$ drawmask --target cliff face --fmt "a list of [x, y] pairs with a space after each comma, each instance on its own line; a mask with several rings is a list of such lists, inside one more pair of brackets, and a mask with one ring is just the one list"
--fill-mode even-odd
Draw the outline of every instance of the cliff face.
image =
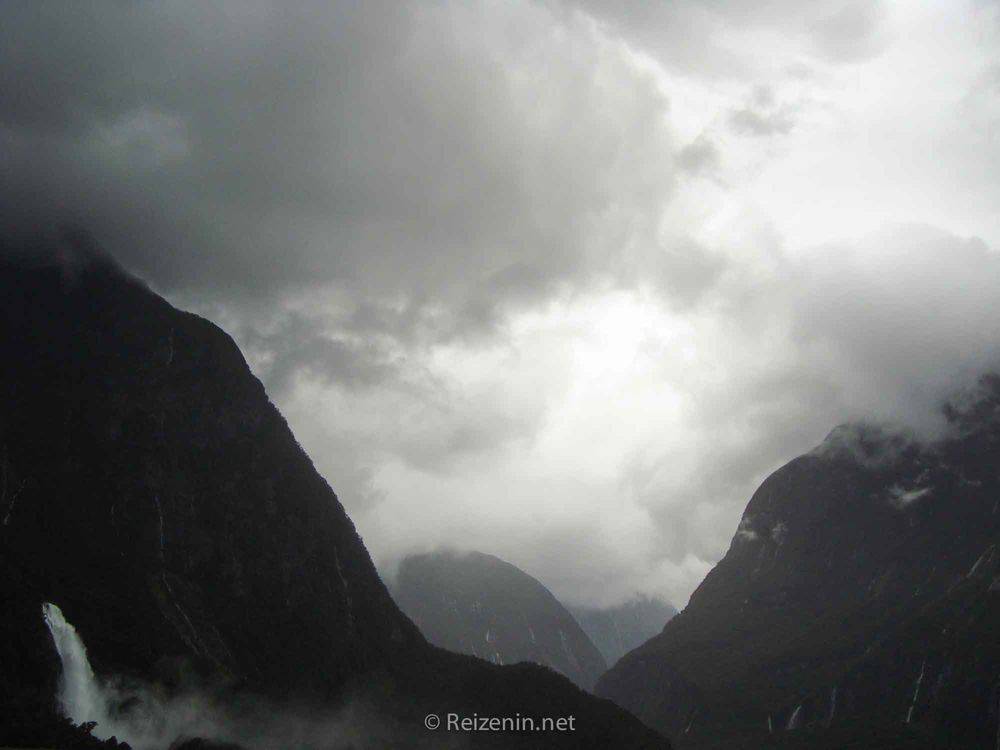
[[599, 681], [598, 690], [662, 730], [676, 733], [680, 746], [708, 747], [722, 741], [733, 747], [794, 742], [796, 736], [808, 736], [809, 747], [838, 746], [855, 729], [870, 747], [898, 747], [947, 739], [951, 747], [981, 747], [996, 740], [1000, 648], [994, 634], [1000, 626], [1000, 593], [996, 548], [1000, 533], [1000, 383], [988, 377], [978, 400], [964, 411], [950, 410], [955, 436], [930, 448], [911, 445], [865, 427], [840, 428], [816, 451], [796, 459], [770, 476], [751, 499], [725, 558], [708, 575], [682, 613], [668, 623], [663, 633], [621, 660]]
[[[385, 661], [387, 650], [420, 644], [421, 636], [393, 605], [351, 523], [332, 491], [316, 472], [229, 337], [205, 319], [177, 311], [137, 283], [109, 269], [72, 271], [48, 266], [31, 273], [3, 272], [0, 284], [4, 318], [0, 451], [7, 493], [1, 500], [5, 563], [28, 572], [44, 598], [58, 602], [83, 635], [98, 665], [105, 662], [148, 674], [162, 654], [183, 653], [249, 685], [333, 696], [353, 677]], [[273, 639], [273, 633], [295, 633], [295, 638]]]
[[[404, 723], [417, 722], [428, 709], [547, 715], [550, 709], [593, 715], [572, 738], [547, 738], [592, 747], [613, 739], [660, 747], [664, 741], [609, 703], [589, 698], [547, 670], [501, 670], [433, 649], [393, 603], [344, 509], [299, 446], [230, 338], [210, 322], [176, 309], [107, 262], [85, 256], [30, 261], [0, 257], [0, 547], [0, 631], [0, 703], [30, 711], [52, 703], [59, 663], [41, 617], [41, 602], [55, 602], [79, 631], [97, 673], [130, 675], [167, 684], [192, 669], [206, 679], [284, 700], [296, 696], [313, 704], [331, 705], [364, 691]], [[507, 741], [531, 745], [530, 736]]]
[[402, 562], [393, 592], [401, 608], [411, 617], [431, 643], [456, 652], [475, 655], [498, 665], [527, 661], [551, 667], [585, 689], [590, 689], [606, 668], [603, 658], [572, 616], [541, 583], [514, 566], [490, 555], [470, 552], [410, 556]]

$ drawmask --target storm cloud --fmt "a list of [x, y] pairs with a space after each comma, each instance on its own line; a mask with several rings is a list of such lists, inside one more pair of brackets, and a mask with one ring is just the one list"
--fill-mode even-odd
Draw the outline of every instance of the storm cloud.
[[66, 224], [84, 229], [107, 253], [177, 304], [209, 316], [233, 334], [307, 450], [341, 497], [386, 575], [407, 552], [443, 545], [492, 552], [528, 570], [569, 603], [612, 604], [636, 592], [663, 594], [680, 605], [727, 547], [751, 492], [768, 472], [819, 442], [837, 423], [864, 418], [893, 423], [926, 440], [941, 434], [940, 403], [1000, 363], [1000, 275], [996, 122], [1000, 122], [997, 6], [972, 1], [935, 9], [888, 2], [683, 2], [666, 4], [579, 2], [138, 3], [6, 2], [0, 9], [0, 226], [9, 244]]

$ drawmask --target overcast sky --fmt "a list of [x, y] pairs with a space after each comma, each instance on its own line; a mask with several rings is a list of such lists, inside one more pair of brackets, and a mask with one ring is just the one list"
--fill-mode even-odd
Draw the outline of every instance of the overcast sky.
[[763, 477], [849, 419], [876, 418], [934, 435], [939, 401], [1000, 360], [1000, 15], [986, 0], [913, 2], [765, 0], [462, 2], [51, 2], [6, 0], [0, 7], [0, 219], [7, 234], [72, 221], [174, 303], [210, 317], [233, 334], [317, 466], [337, 491], [384, 574], [407, 552], [450, 544], [499, 555], [540, 578], [566, 603], [610, 604], [638, 592], [663, 595], [679, 606], [726, 550], [751, 493]]

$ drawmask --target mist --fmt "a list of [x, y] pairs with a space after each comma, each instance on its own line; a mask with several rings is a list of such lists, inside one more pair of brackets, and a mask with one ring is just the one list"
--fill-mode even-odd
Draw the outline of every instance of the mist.
[[266, 699], [220, 686], [212, 688], [192, 683], [175, 688], [117, 675], [97, 677], [88, 659], [85, 644], [56, 604], [44, 604], [43, 615], [61, 661], [57, 698], [63, 715], [77, 724], [91, 725], [91, 735], [104, 740], [113, 737], [137, 750], [158, 750], [183, 746], [187, 740], [195, 739], [259, 750], [278, 747], [311, 750], [315, 748], [392, 747], [417, 740], [415, 735], [402, 729], [357, 698], [336, 711], [277, 704]]
[[386, 578], [402, 555], [443, 546], [481, 550], [531, 571], [566, 604], [604, 606], [641, 594], [664, 596], [679, 607], [726, 550], [751, 492], [769, 472], [818, 444], [839, 424], [868, 419], [928, 442], [945, 433], [941, 404], [999, 365], [1000, 274], [996, 124], [1000, 108], [995, 52], [999, 27], [995, 3], [908, 4], [680, 2], [659, 10], [590, 2], [206, 4], [6, 3], [0, 11], [0, 65], [11, 93], [0, 104], [0, 225], [8, 241], [70, 224], [175, 304], [205, 315], [231, 332], [317, 466], [337, 491]]

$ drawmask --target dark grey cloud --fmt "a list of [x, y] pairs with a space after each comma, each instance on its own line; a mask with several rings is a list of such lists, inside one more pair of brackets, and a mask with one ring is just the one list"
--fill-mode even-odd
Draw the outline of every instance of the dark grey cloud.
[[[674, 191], [674, 147], [665, 100], [654, 81], [578, 21], [529, 4], [500, 9], [483, 5], [368, 3], [251, 4], [218, 2], [184, 6], [85, 2], [71, 5], [41, 2], [5, 5], [0, 60], [11, 93], [0, 106], [4, 169], [0, 182], [8, 222], [20, 226], [69, 221], [85, 226], [117, 260], [175, 298], [225, 321], [267, 367], [264, 377], [277, 392], [304, 376], [344, 387], [418, 391], [404, 371], [429, 346], [448, 341], [489, 342], [504, 337], [504, 319], [514, 311], [544, 304], [553, 294], [636, 273], [633, 254], [657, 254], [656, 218]], [[480, 427], [464, 426], [427, 440], [440, 446], [493, 444]], [[682, 280], [703, 281], [691, 252], [684, 253], [673, 285], [683, 296]], [[410, 448], [406, 454], [426, 464], [426, 450]], [[510, 430], [504, 420], [490, 420], [502, 437]], [[308, 311], [295, 309], [303, 294], [311, 296]]]
[[773, 90], [767, 86], [755, 86], [745, 106], [729, 112], [728, 123], [734, 132], [741, 135], [764, 137], [789, 134], [795, 125], [795, 108], [788, 104], [779, 102]]
[[880, 3], [863, 1], [841, 3], [831, 8], [823, 15], [809, 25], [809, 29], [812, 34], [818, 49], [828, 59], [841, 62], [859, 62], [877, 55], [885, 49], [888, 41], [885, 27], [885, 7]]
[[764, 136], [781, 135], [789, 133], [793, 126], [792, 120], [780, 112], [763, 113], [750, 108], [744, 108], [731, 112], [729, 119], [730, 126], [739, 134], [755, 136]]
[[709, 173], [718, 166], [720, 158], [719, 150], [708, 136], [701, 134], [697, 138], [680, 149], [677, 158], [678, 168], [693, 175], [700, 175]]
[[402, 379], [405, 362], [399, 355], [382, 350], [374, 340], [345, 338], [336, 332], [326, 333], [322, 322], [297, 313], [291, 313], [264, 332], [254, 329], [244, 332], [243, 341], [251, 353], [258, 352], [260, 357], [267, 361], [258, 363], [270, 393], [281, 394], [295, 385], [294, 379], [300, 375], [345, 388], [350, 391], [398, 382]]
[[[781, 239], [782, 210], [760, 205], [790, 172], [824, 185], [823, 156], [833, 137], [894, 133], [900, 110], [870, 116], [849, 82], [893, 42], [896, 19], [880, 3], [716, 0], [669, 3], [540, 0], [514, 3], [12, 2], [0, 4], [0, 229], [7, 239], [65, 223], [85, 228], [98, 245], [180, 305], [202, 312], [230, 330], [382, 561], [441, 543], [480, 547], [536, 571], [555, 591], [575, 602], [666, 592], [680, 605], [711, 562], [724, 552], [749, 494], [768, 471], [819, 441], [837, 423], [860, 416], [905, 424], [927, 438], [940, 428], [935, 406], [948, 394], [996, 363], [1000, 277], [991, 243], [969, 238], [967, 215], [957, 211], [951, 231], [914, 226], [816, 248], [790, 247]], [[995, 58], [976, 62], [979, 79], [959, 82], [958, 136], [938, 139], [940, 160], [964, 176], [970, 200], [992, 216], [995, 151], [989, 139], [996, 89]], [[896, 169], [892, 192], [872, 192], [864, 211], [888, 216], [887, 202], [937, 188]], [[848, 165], [898, 168], [906, 142], [880, 162], [876, 146]], [[829, 209], [849, 236], [859, 219], [830, 197]], [[937, 62], [922, 50], [905, 60], [907, 76]]]
[[677, 305], [692, 304], [717, 277], [719, 261], [694, 244], [662, 247], [656, 221], [675, 191], [675, 147], [667, 116], [669, 104], [652, 78], [631, 66], [621, 50], [595, 36], [581, 20], [528, 4], [500, 9], [480, 5], [369, 3], [253, 4], [217, 2], [187, 6], [88, 2], [14, 5], [5, 8], [0, 64], [15, 96], [4, 99], [0, 115], [5, 167], [0, 182], [11, 220], [22, 225], [68, 220], [84, 225], [117, 260], [186, 306], [207, 314], [232, 330], [276, 399], [288, 404], [303, 381], [345, 391], [376, 414], [396, 415], [407, 423], [394, 431], [378, 416], [379, 434], [342, 423], [351, 445], [319, 428], [312, 452], [347, 452], [353, 460], [317, 457], [344, 495], [378, 499], [370, 484], [371, 468], [395, 459], [421, 471], [437, 472], [475, 455], [488, 455], [524, 438], [546, 417], [543, 403], [504, 404], [504, 395], [472, 394], [427, 365], [428, 352], [443, 345], [492, 346], [504, 340], [509, 316], [601, 283], [634, 284], [649, 264]]
[[[616, 221], [627, 234], [670, 197], [672, 142], [664, 117], [667, 104], [651, 82], [581, 33], [553, 45], [546, 26], [564, 23], [529, 5], [503, 13], [477, 6], [329, 3], [282, 5], [226, 3], [175, 6], [81, 2], [6, 5], [0, 58], [9, 92], [0, 110], [5, 150], [5, 194], [14, 196], [10, 210], [27, 219], [59, 213], [85, 223], [116, 258], [166, 289], [196, 287], [257, 295], [324, 281], [363, 286], [367, 294], [457, 306], [473, 326], [490, 322], [487, 299], [527, 299], [550, 279], [580, 280], [607, 269], [615, 248], [590, 241], [597, 222]], [[610, 217], [622, 197], [628, 197], [632, 216]]]
[[695, 306], [711, 292], [729, 265], [730, 261], [691, 238], [682, 237], [665, 243], [663, 247], [642, 269], [642, 276], [654, 282], [663, 293], [668, 304], [675, 309], [683, 309]]
[[855, 409], [888, 421], [905, 422], [930, 437], [944, 427], [939, 408], [950, 395], [972, 385], [981, 373], [1000, 367], [1000, 307], [1000, 255], [978, 238], [963, 238], [933, 227], [913, 224], [879, 232], [864, 245], [839, 244], [825, 249], [821, 255], [799, 269], [793, 311], [793, 339], [805, 350], [815, 370], [826, 368], [835, 372], [851, 393]]

